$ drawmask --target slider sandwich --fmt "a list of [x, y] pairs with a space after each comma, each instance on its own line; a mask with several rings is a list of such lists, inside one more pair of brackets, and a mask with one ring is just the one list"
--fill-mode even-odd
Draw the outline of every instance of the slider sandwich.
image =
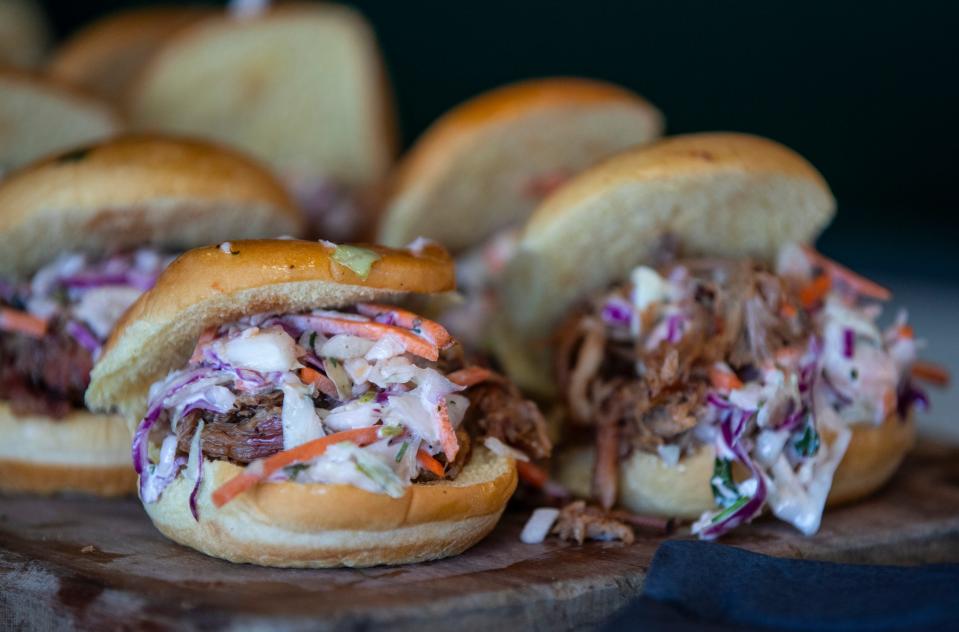
[[133, 454], [141, 501], [157, 528], [170, 539], [224, 560], [282, 567], [326, 567], [408, 563], [456, 555], [492, 531], [517, 483], [516, 460], [548, 456], [550, 446], [539, 411], [501, 376], [465, 360], [461, 349], [442, 326], [392, 303], [414, 293], [446, 292], [454, 287], [453, 265], [445, 249], [422, 240], [405, 249], [285, 240], [230, 241], [193, 250], [179, 257], [121, 320], [93, 371], [87, 402], [94, 410], [118, 410], [135, 423]]
[[706, 539], [716, 538], [766, 511], [808, 535], [818, 531], [824, 507], [863, 498], [885, 484], [914, 443], [913, 404], [926, 402], [914, 381], [917, 377], [946, 378], [939, 370], [917, 359], [917, 339], [903, 312], [883, 327], [878, 318], [889, 291], [816, 252], [810, 245], [835, 214], [835, 201], [821, 175], [799, 155], [769, 140], [738, 134], [697, 134], [672, 138], [612, 157], [575, 178], [547, 199], [528, 222], [506, 275], [497, 347], [501, 360], [520, 384], [555, 396], [567, 412], [567, 448], [558, 460], [558, 479], [569, 488], [608, 509], [617, 504], [635, 513], [694, 519], [693, 531]]
[[178, 251], [226, 236], [256, 236], [298, 232], [300, 225], [296, 208], [270, 174], [242, 156], [205, 143], [157, 137], [126, 137], [53, 156], [11, 174], [0, 186], [0, 234], [4, 246], [0, 251], [0, 426], [5, 440], [0, 445], [0, 490], [52, 493], [74, 491], [111, 495], [133, 492], [135, 477], [129, 465], [130, 431], [119, 417], [88, 412], [83, 399], [91, 369], [118, 318], [156, 278]]

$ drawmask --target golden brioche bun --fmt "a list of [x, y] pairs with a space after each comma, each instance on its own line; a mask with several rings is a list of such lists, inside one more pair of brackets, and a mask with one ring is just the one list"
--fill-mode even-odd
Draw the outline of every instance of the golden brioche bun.
[[[705, 512], [715, 508], [710, 482], [713, 474], [715, 454], [712, 446], [707, 445], [681, 459], [677, 466], [669, 466], [656, 454], [636, 451], [620, 465], [619, 503], [629, 510], [640, 514], [695, 519]], [[858, 423], [851, 426], [852, 436], [846, 452], [834, 476], [826, 507], [848, 503], [866, 497], [879, 489], [890, 479], [914, 444], [916, 431], [913, 415], [904, 420], [892, 413], [882, 424]], [[565, 485], [577, 496], [590, 497], [595, 452], [589, 447], [576, 447], [561, 453], [557, 460], [556, 472], [557, 480]], [[834, 435], [824, 431], [823, 440], [831, 442]]]
[[46, 69], [51, 76], [84, 88], [114, 103], [120, 103], [133, 80], [153, 52], [178, 30], [201, 18], [214, 13], [213, 9], [196, 7], [153, 6], [123, 11], [98, 20], [75, 33], [56, 50]]
[[81, 144], [101, 140], [119, 133], [123, 125], [121, 119], [110, 105], [54, 80], [9, 69], [0, 69], [0, 170], [7, 171], [18, 168], [43, 156]]
[[211, 144], [191, 139], [143, 135], [122, 137], [48, 158], [13, 173], [0, 183], [0, 237], [6, 246], [0, 250], [0, 275], [27, 274], [64, 251], [76, 250], [94, 253], [148, 244], [177, 250], [230, 238], [236, 239], [298, 234], [301, 228], [300, 214], [282, 187], [266, 169], [239, 153]]
[[0, 445], [0, 490], [7, 492], [53, 493], [58, 492], [81, 492], [110, 496], [132, 493], [135, 489], [136, 476], [130, 464], [130, 431], [122, 419], [113, 415], [100, 415], [81, 410], [73, 412], [63, 419], [54, 420], [40, 415], [14, 415], [6, 402], [0, 402], [0, 436], [4, 437]]
[[154, 52], [130, 87], [127, 103], [132, 125], [137, 129], [170, 131], [205, 136], [239, 147], [270, 164], [283, 178], [306, 179], [324, 176], [351, 187], [364, 187], [378, 182], [386, 173], [395, 155], [396, 135], [392, 97], [374, 33], [362, 14], [346, 6], [322, 3], [290, 3], [268, 9], [261, 14], [239, 18], [227, 12], [204, 19], [178, 31]]
[[455, 252], [482, 242], [497, 230], [526, 220], [539, 199], [528, 190], [535, 178], [572, 175], [610, 153], [651, 140], [661, 134], [664, 122], [658, 110], [637, 94], [606, 82], [575, 78], [550, 78], [525, 81], [500, 87], [473, 98], [449, 111], [428, 129], [401, 162], [392, 183], [390, 196], [379, 227], [380, 240], [389, 245], [403, 244], [420, 235], [436, 239]]
[[379, 254], [365, 279], [334, 260], [335, 246], [317, 242], [290, 240], [232, 241], [229, 249], [214, 245], [188, 251], [172, 263], [150, 291], [141, 296], [118, 323], [93, 370], [86, 398], [91, 410], [109, 410], [116, 407], [132, 420], [144, 414], [149, 385], [186, 362], [201, 332], [206, 328], [235, 320], [245, 315], [271, 311], [285, 313], [308, 309], [345, 306], [361, 301], [383, 300], [409, 293], [431, 293], [449, 291], [455, 287], [453, 263], [445, 249], [437, 245], [429, 245], [417, 253], [371, 245], [362, 246]]
[[[677, 237], [686, 255], [745, 257], [771, 260], [782, 245], [792, 242], [811, 243], [832, 218], [836, 202], [821, 175], [798, 154], [771, 140], [736, 133], [705, 133], [672, 137], [615, 155], [575, 177], [546, 199], [535, 211], [526, 226], [515, 254], [505, 273], [499, 304], [504, 305], [503, 320], [494, 329], [515, 331], [499, 334], [526, 341], [525, 350], [543, 342], [570, 307], [577, 301], [626, 277], [635, 266], [649, 261], [665, 233]], [[513, 375], [523, 386], [534, 386], [523, 373]], [[547, 359], [538, 358], [534, 364], [549, 366]]]
[[346, 485], [307, 484], [290, 482], [260, 484], [218, 509], [212, 504], [211, 493], [242, 470], [229, 462], [206, 460], [197, 501], [199, 521], [193, 518], [188, 504], [193, 483], [181, 475], [167, 488], [156, 503], [144, 505], [155, 525], [166, 537], [209, 555], [234, 562], [283, 567], [357, 567], [418, 562], [456, 555], [478, 542], [494, 528], [518, 482], [514, 462], [478, 446], [457, 479], [409, 486], [404, 497], [394, 498]]

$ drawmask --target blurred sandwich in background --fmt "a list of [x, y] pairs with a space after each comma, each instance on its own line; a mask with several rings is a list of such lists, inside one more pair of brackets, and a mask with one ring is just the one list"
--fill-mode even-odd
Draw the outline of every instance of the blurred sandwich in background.
[[121, 103], [131, 82], [153, 52], [178, 30], [203, 17], [214, 14], [213, 8], [160, 6], [152, 6], [123, 11], [101, 19], [75, 33], [56, 50], [47, 67], [47, 72], [53, 77], [85, 89], [107, 100]]
[[458, 285], [466, 300], [438, 317], [465, 342], [480, 346], [489, 317], [489, 302], [499, 274], [511, 256], [518, 230], [542, 199], [569, 178], [609, 154], [653, 140], [661, 134], [665, 123], [660, 112], [644, 98], [618, 85], [582, 78], [543, 78], [498, 87], [462, 103], [433, 123], [401, 161], [390, 183], [389, 198], [379, 222], [379, 240], [395, 247], [422, 236], [442, 243], [457, 256]]
[[56, 82], [31, 75], [24, 72], [0, 69], [0, 173], [17, 168], [42, 156], [78, 145], [109, 137], [121, 130], [121, 119], [109, 105]]
[[126, 102], [131, 123], [136, 129], [190, 133], [222, 141], [249, 152], [272, 166], [301, 203], [316, 236], [337, 240], [359, 237], [369, 222], [363, 199], [370, 195], [389, 169], [395, 150], [395, 126], [392, 99], [373, 31], [362, 15], [346, 7], [326, 4], [288, 4], [272, 9], [247, 10], [235, 2], [231, 11], [203, 19], [177, 31], [156, 50], [133, 83]]

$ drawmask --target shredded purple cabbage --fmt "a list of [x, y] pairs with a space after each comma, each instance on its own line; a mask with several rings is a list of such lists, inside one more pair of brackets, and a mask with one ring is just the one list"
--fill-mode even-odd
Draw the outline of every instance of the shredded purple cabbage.
[[902, 419], [906, 418], [913, 407], [916, 406], [924, 412], [928, 411], [929, 407], [929, 400], [925, 391], [907, 379], [899, 390], [897, 400], [897, 412]]
[[750, 522], [759, 515], [765, 503], [767, 491], [763, 475], [740, 442], [752, 413], [731, 406], [722, 416], [717, 437], [717, 454], [722, 458], [731, 458], [746, 466], [757, 483], [755, 492], [740, 504], [719, 512], [710, 524], [698, 532], [700, 539], [713, 540], [743, 524]]
[[603, 320], [607, 325], [628, 327], [630, 325], [632, 316], [632, 307], [630, 303], [621, 297], [614, 297], [606, 302], [602, 309], [601, 316]]
[[194, 485], [189, 497], [189, 503], [190, 509], [195, 521], [199, 522], [199, 518], [197, 504], [197, 498], [202, 479], [204, 463], [202, 448], [198, 456], [196, 478]]
[[666, 340], [670, 343], [675, 344], [681, 340], [684, 321], [682, 317], [674, 314], [667, 318], [667, 333]]
[[72, 337], [82, 347], [88, 351], [95, 360], [97, 359], [101, 350], [101, 346], [100, 342], [94, 334], [84, 325], [77, 321], [71, 320], [66, 323], [65, 328], [66, 333]]
[[852, 329], [846, 327], [843, 331], [843, 356], [848, 359], [853, 357], [855, 348], [855, 334]]

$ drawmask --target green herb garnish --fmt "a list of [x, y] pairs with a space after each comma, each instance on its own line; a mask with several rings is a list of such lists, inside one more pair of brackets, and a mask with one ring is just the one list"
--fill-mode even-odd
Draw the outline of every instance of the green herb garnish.
[[402, 445], [395, 458], [395, 460], [398, 464], [401, 461], [405, 453], [409, 446], [409, 442], [404, 442]]
[[405, 431], [403, 427], [398, 425], [385, 425], [380, 427], [379, 434], [380, 437], [394, 437], [401, 436]]
[[349, 269], [361, 278], [365, 280], [368, 276], [374, 263], [382, 257], [373, 250], [356, 246], [344, 245], [338, 245], [335, 250], [332, 256], [333, 260], [339, 264]]
[[284, 468], [287, 475], [291, 480], [296, 480], [300, 474], [304, 471], [309, 468], [309, 465], [301, 463], [296, 463], [291, 465]]
[[316, 331], [312, 332], [309, 339], [309, 343], [311, 350], [311, 351], [315, 352], [315, 343], [317, 335]]
[[807, 423], [802, 433], [794, 438], [792, 445], [798, 455], [807, 458], [813, 456], [818, 453], [820, 446], [820, 437], [812, 423]]
[[711, 523], [715, 524], [729, 517], [736, 511], [742, 507], [750, 500], [749, 497], [742, 496], [722, 511], [712, 518]]
[[732, 461], [726, 459], [716, 458], [714, 464], [714, 471], [711, 480], [711, 486], [714, 497], [720, 506], [727, 506], [732, 502], [736, 502], [730, 498], [738, 495], [738, 491], [732, 476]]

